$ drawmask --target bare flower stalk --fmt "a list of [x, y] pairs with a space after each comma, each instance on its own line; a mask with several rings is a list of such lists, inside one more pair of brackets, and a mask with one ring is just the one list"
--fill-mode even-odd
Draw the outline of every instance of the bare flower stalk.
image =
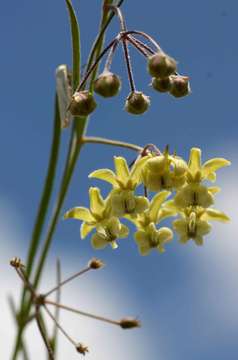
[[82, 140], [83, 144], [92, 143], [97, 144], [101, 144], [114, 146], [126, 148], [132, 150], [137, 151], [139, 152], [143, 150], [143, 148], [139, 146], [134, 144], [128, 143], [121, 141], [103, 138], [100, 137], [84, 136]]
[[54, 292], [60, 289], [61, 287], [70, 282], [81, 275], [91, 270], [91, 267], [87, 266], [86, 268], [80, 271], [75, 274], [74, 274], [60, 283], [55, 287], [43, 295], [44, 297], [48, 297], [50, 295]]

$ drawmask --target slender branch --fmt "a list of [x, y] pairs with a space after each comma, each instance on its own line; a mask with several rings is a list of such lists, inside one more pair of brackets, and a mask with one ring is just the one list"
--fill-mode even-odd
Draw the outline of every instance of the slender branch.
[[124, 52], [124, 55], [126, 63], [128, 75], [128, 77], [130, 85], [131, 91], [134, 92], [136, 91], [135, 84], [134, 82], [132, 69], [131, 62], [130, 58], [129, 51], [127, 43], [127, 39], [126, 38], [122, 38], [122, 44]]
[[89, 143], [102, 144], [114, 146], [121, 147], [133, 150], [139, 152], [143, 150], [143, 148], [137, 145], [120, 141], [109, 139], [98, 137], [92, 137], [84, 136], [82, 139], [82, 143], [85, 144]]
[[84, 86], [86, 83], [86, 82], [94, 70], [97, 66], [100, 61], [107, 52], [114, 44], [114, 43], [118, 41], [115, 37], [104, 49], [100, 54], [92, 65], [89, 69], [80, 83], [77, 88], [76, 91], [80, 91]]
[[47, 292], [47, 293], [42, 296], [47, 297], [50, 295], [54, 292], [61, 288], [64, 285], [81, 275], [89, 271], [90, 269], [91, 271], [91, 266], [90, 268], [89, 266], [84, 269], [80, 271], [75, 274], [74, 274], [60, 283], [55, 287], [51, 290]]
[[62, 304], [59, 304], [49, 300], [45, 300], [45, 304], [47, 304], [55, 306], [60, 308], [77, 314], [80, 315], [94, 319], [112, 324], [121, 326], [120, 325], [120, 321], [118, 321], [110, 319], [100, 316], [89, 313], [76, 309], [70, 307]]
[[[56, 291], [56, 302], [60, 302], [61, 300], [61, 289], [59, 286], [61, 282], [61, 266], [59, 258], [57, 258], [56, 267], [56, 281], [58, 288]], [[53, 329], [52, 341], [52, 345], [54, 354], [56, 354], [57, 341], [58, 329], [56, 325], [55, 325]], [[58, 320], [59, 322], [60, 310], [59, 308], [55, 308], [55, 311], [54, 316], [57, 322]]]
[[121, 30], [122, 32], [126, 31], [126, 26], [125, 19], [119, 7], [114, 5], [106, 5], [106, 7], [114, 11], [118, 18], [120, 23]]
[[47, 307], [48, 306], [44, 305], [44, 308], [49, 317], [50, 317], [57, 327], [68, 340], [69, 340], [76, 348], [77, 344], [67, 333], [62, 327], [59, 323], [54, 317], [50, 311]]
[[54, 354], [52, 350], [49, 342], [45, 333], [44, 329], [42, 325], [40, 316], [39, 315], [39, 308], [40, 307], [36, 306], [36, 322], [41, 335], [44, 343], [46, 347], [48, 354], [50, 360], [54, 360], [55, 359]]
[[[105, 11], [105, 6], [103, 9], [103, 14], [101, 22], [100, 29], [99, 33], [92, 47], [88, 60], [88, 64], [86, 70], [87, 71], [88, 71], [92, 64], [94, 59], [97, 58], [100, 53], [99, 48], [100, 50], [103, 44], [103, 40], [105, 32], [111, 21], [115, 15], [115, 14], [112, 10], [110, 15], [108, 17], [107, 11]], [[119, 8], [125, 0], [121, 0], [115, 5]], [[104, 3], [106, 5], [110, 2], [105, 0]], [[93, 74], [92, 78], [96, 76]]]
[[117, 36], [113, 45], [110, 50], [106, 61], [105, 64], [104, 68], [104, 72], [109, 71], [110, 71], [110, 69], [112, 62], [113, 57], [115, 53], [115, 52], [120, 40], [120, 36], [121, 35]]
[[142, 42], [132, 36], [128, 35], [126, 38], [131, 44], [147, 58], [149, 56], [155, 53], [151, 48]]
[[127, 35], [134, 34], [139, 35], [145, 38], [151, 42], [156, 48], [158, 51], [162, 51], [160, 46], [157, 41], [150, 36], [146, 33], [141, 31], [131, 30], [129, 31], [127, 31], [123, 34]]

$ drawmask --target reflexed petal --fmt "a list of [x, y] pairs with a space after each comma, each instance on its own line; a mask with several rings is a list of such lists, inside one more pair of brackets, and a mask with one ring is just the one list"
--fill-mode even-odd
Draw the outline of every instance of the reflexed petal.
[[164, 247], [161, 245], [159, 245], [156, 247], [159, 252], [160, 253], [164, 253], [165, 251]]
[[94, 225], [90, 225], [85, 222], [84, 221], [81, 225], [80, 230], [80, 234], [82, 239], [83, 239], [93, 230], [95, 226]]
[[197, 232], [198, 236], [202, 236], [208, 234], [211, 230], [211, 225], [206, 221], [202, 220], [198, 220], [197, 223]]
[[132, 181], [137, 184], [139, 184], [141, 181], [141, 171], [148, 159], [148, 158], [149, 157], [145, 156], [136, 161], [133, 166], [131, 170], [130, 176]]
[[172, 192], [166, 191], [161, 191], [161, 192], [155, 195], [152, 200], [149, 209], [149, 215], [152, 222], [157, 222], [158, 214], [162, 204], [165, 200], [171, 193]]
[[114, 172], [109, 169], [99, 169], [89, 174], [88, 178], [95, 178], [103, 180], [110, 183], [114, 186], [118, 186], [117, 182], [116, 181]]
[[156, 156], [148, 160], [146, 164], [146, 169], [147, 169], [153, 173], [156, 174], [160, 174], [164, 172], [167, 168], [169, 166], [169, 162], [168, 158], [162, 155], [158, 155], [160, 156]]
[[203, 237], [201, 236], [197, 236], [197, 237], [193, 239], [196, 244], [196, 245], [201, 246], [203, 245], [204, 241], [203, 242]]
[[98, 215], [102, 215], [103, 212], [105, 207], [104, 201], [101, 195], [100, 190], [96, 187], [90, 187], [89, 192], [90, 202], [90, 206], [91, 212]]
[[143, 245], [149, 245], [149, 240], [148, 236], [145, 231], [141, 230], [138, 230], [134, 235], [135, 240], [137, 244], [142, 246]]
[[112, 217], [112, 218], [108, 220], [105, 226], [106, 226], [112, 236], [116, 236], [117, 237], [120, 231], [121, 224], [119, 219], [115, 217]]
[[113, 215], [120, 217], [124, 215], [125, 213], [125, 206], [122, 198], [120, 194], [113, 194], [111, 197], [111, 201], [112, 211]]
[[230, 218], [224, 213], [218, 210], [214, 209], [207, 209], [203, 216], [206, 220], [214, 220], [218, 221], [223, 222], [225, 223], [230, 221]]
[[75, 207], [67, 211], [64, 215], [64, 219], [72, 218], [88, 222], [91, 222], [95, 220], [90, 212], [87, 208], [83, 207]]
[[179, 241], [181, 244], [185, 244], [189, 241], [189, 237], [185, 235], [183, 236], [181, 236], [179, 240]]
[[144, 245], [138, 244], [138, 248], [140, 255], [145, 256], [149, 254], [151, 250], [151, 248], [149, 244], [142, 244]]
[[163, 208], [159, 210], [157, 219], [156, 223], [158, 223], [163, 220], [167, 218], [167, 217], [176, 216], [178, 212], [179, 211], [167, 208]]
[[177, 232], [182, 236], [186, 235], [187, 237], [187, 223], [185, 219], [178, 219], [174, 221], [173, 222], [173, 227], [175, 230]]
[[118, 243], [117, 245], [116, 241], [111, 241], [110, 244], [112, 248], [113, 249], [117, 249], [118, 247]]
[[121, 228], [118, 235], [119, 238], [124, 238], [128, 237], [129, 233], [129, 228], [123, 224], [121, 224]]
[[194, 173], [200, 170], [201, 168], [201, 150], [198, 148], [192, 148], [190, 151], [190, 156], [188, 164], [189, 168], [192, 173]]
[[108, 244], [108, 243], [105, 236], [104, 236], [101, 234], [97, 233], [92, 236], [91, 241], [92, 246], [96, 249], [101, 249], [105, 248]]
[[208, 175], [215, 172], [216, 171], [222, 167], [228, 166], [232, 163], [231, 162], [223, 158], [214, 158], [205, 162], [202, 167], [202, 172], [203, 176], [207, 178]]
[[172, 230], [166, 227], [163, 227], [159, 229], [158, 232], [159, 243], [161, 244], [171, 241], [173, 237], [173, 233]]
[[128, 166], [126, 161], [125, 158], [121, 157], [114, 157], [114, 163], [116, 174], [118, 178], [121, 182], [125, 183], [127, 182], [130, 175], [129, 172]]
[[208, 191], [212, 194], [215, 194], [221, 191], [221, 189], [219, 187], [215, 186], [211, 187], [208, 187]]
[[215, 182], [216, 180], [216, 173], [214, 172], [210, 173], [205, 177], [212, 182]]
[[149, 201], [146, 197], [142, 196], [139, 196], [135, 197], [135, 208], [134, 212], [137, 214], [144, 212], [147, 208], [148, 210], [149, 205]]

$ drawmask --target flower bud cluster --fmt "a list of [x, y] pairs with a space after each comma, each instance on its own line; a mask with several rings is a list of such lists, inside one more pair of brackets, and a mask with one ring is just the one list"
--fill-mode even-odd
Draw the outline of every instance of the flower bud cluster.
[[[203, 245], [203, 237], [211, 231], [210, 219], [226, 222], [230, 219], [222, 212], [213, 208], [214, 196], [220, 189], [214, 186], [207, 186], [207, 180], [215, 181], [216, 176], [215, 172], [221, 167], [228, 166], [230, 162], [222, 158], [214, 158], [201, 165], [201, 149], [191, 148], [189, 162], [174, 154], [170, 154], [167, 147], [162, 154], [159, 150], [155, 152], [143, 151], [130, 168], [123, 157], [114, 157], [115, 172], [109, 169], [99, 169], [90, 174], [89, 177], [103, 180], [111, 184], [112, 188], [107, 197], [103, 200], [99, 188], [89, 188], [90, 208], [76, 207], [66, 212], [64, 218], [74, 218], [82, 221], [81, 230], [81, 239], [85, 238], [92, 230], [96, 230], [91, 237], [92, 246], [97, 249], [105, 248], [109, 243], [114, 250], [118, 246], [117, 241], [122, 238], [127, 238], [129, 234], [129, 228], [120, 221], [124, 219], [132, 223], [136, 228], [134, 237], [141, 255], [148, 255], [153, 248], [162, 253], [166, 243], [173, 239], [173, 230], [160, 224], [165, 218], [178, 216], [171, 226], [179, 236], [181, 243], [186, 243], [190, 238], [198, 245]], [[142, 185], [153, 195], [145, 196], [137, 194], [137, 189]]]
[[189, 78], [186, 76], [182, 76], [177, 74], [177, 64], [175, 60], [171, 57], [166, 54], [162, 51], [159, 51], [153, 55], [149, 57], [148, 62], [148, 70], [151, 76], [152, 76], [152, 80], [151, 85], [155, 90], [163, 93], [168, 92], [173, 96], [177, 98], [187, 96], [190, 92]]
[[[177, 62], [163, 51], [157, 42], [149, 35], [141, 31], [127, 31], [124, 19], [120, 9], [112, 5], [109, 7], [112, 8], [122, 21], [121, 26], [121, 30], [117, 35], [95, 60], [91, 65], [83, 78], [76, 91], [73, 95], [69, 106], [69, 110], [73, 116], [87, 116], [93, 112], [96, 108], [96, 103], [92, 93], [85, 89], [86, 82], [94, 72], [95, 68], [104, 56], [108, 53], [104, 68], [102, 72], [91, 84], [96, 94], [105, 98], [110, 98], [116, 96], [120, 92], [121, 86], [121, 80], [119, 76], [110, 71], [114, 55], [119, 43], [121, 43], [124, 51], [124, 60], [128, 76], [130, 88], [130, 92], [126, 99], [124, 108], [129, 113], [133, 115], [140, 115], [146, 112], [150, 105], [150, 98], [142, 92], [137, 90], [135, 85], [132, 65], [130, 57], [128, 43], [147, 59], [148, 72], [152, 77], [151, 85], [156, 91], [163, 92], [168, 92], [173, 96], [177, 98], [185, 96], [190, 93], [190, 88], [189, 81], [187, 76], [182, 76], [177, 73]], [[144, 42], [138, 39], [138, 37], [146, 41]]]

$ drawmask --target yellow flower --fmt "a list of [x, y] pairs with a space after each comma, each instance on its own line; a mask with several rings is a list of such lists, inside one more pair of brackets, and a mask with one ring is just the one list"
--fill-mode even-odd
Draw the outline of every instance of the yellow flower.
[[89, 178], [95, 178], [103, 180], [112, 184], [114, 189], [129, 190], [133, 191], [141, 182], [140, 174], [141, 170], [145, 163], [148, 157], [143, 157], [137, 160], [133, 165], [130, 170], [124, 157], [114, 157], [115, 172], [109, 169], [100, 169], [93, 172], [89, 175]]
[[103, 222], [103, 223], [97, 226], [97, 230], [95, 234], [92, 236], [91, 240], [92, 246], [96, 249], [101, 249], [105, 248], [109, 243], [113, 249], [116, 249], [118, 246], [116, 242], [116, 239], [120, 238], [124, 238], [128, 237], [129, 231], [129, 230], [125, 225], [120, 222], [118, 218], [114, 217], [113, 217]]
[[191, 181], [199, 182], [203, 180], [207, 179], [214, 182], [216, 179], [216, 171], [222, 167], [229, 166], [231, 163], [227, 160], [223, 158], [214, 158], [207, 161], [203, 164], [201, 164], [201, 150], [198, 148], [192, 148], [190, 152], [190, 157], [188, 163], [188, 182], [193, 182]]
[[187, 243], [189, 239], [193, 239], [197, 245], [203, 245], [203, 236], [207, 234], [211, 231], [211, 225], [207, 222], [210, 220], [215, 220], [223, 222], [229, 222], [229, 217], [220, 211], [215, 209], [206, 209], [199, 207], [195, 208], [191, 207], [186, 209], [181, 213], [183, 218], [178, 219], [173, 222], [173, 227], [180, 236], [180, 243]]
[[185, 208], [189, 206], [200, 206], [206, 208], [210, 206], [214, 203], [214, 199], [212, 194], [207, 187], [198, 183], [192, 183], [185, 186], [180, 190], [177, 193], [174, 198], [174, 204], [180, 208]]
[[150, 223], [148, 226], [143, 229], [140, 229], [134, 234], [135, 240], [138, 246], [140, 254], [144, 256], [144, 255], [148, 255], [152, 249], [156, 249], [161, 253], [165, 251], [164, 248], [164, 244], [172, 240], [173, 234], [172, 230], [166, 227], [163, 227], [159, 229], [156, 229], [156, 227], [154, 223]]
[[163, 190], [171, 190], [180, 187], [185, 183], [186, 179], [187, 163], [182, 159], [174, 155], [169, 155], [167, 148], [164, 153], [156, 156], [149, 157], [144, 167], [143, 167], [141, 175], [143, 184], [147, 187], [149, 191], [153, 191], [157, 192]]
[[110, 202], [112, 210], [112, 214], [116, 216], [120, 217], [126, 214], [134, 215], [142, 213], [147, 209], [149, 205], [149, 201], [146, 197], [142, 196], [135, 196], [133, 191], [128, 190], [124, 190], [116, 189], [111, 191], [110, 198]]
[[111, 215], [111, 211], [108, 199], [108, 197], [105, 201], [102, 197], [99, 189], [95, 187], [91, 187], [89, 190], [90, 205], [90, 209], [83, 207], [75, 207], [66, 212], [64, 216], [65, 219], [72, 218], [83, 221], [81, 225], [80, 232], [82, 240], [94, 229], [96, 229], [96, 233], [92, 237], [91, 241], [93, 246], [98, 249], [99, 248], [104, 248], [108, 243], [114, 248], [118, 247], [115, 240], [118, 238], [122, 238], [127, 237], [129, 232], [128, 228], [124, 225], [120, 223], [119, 219]]

